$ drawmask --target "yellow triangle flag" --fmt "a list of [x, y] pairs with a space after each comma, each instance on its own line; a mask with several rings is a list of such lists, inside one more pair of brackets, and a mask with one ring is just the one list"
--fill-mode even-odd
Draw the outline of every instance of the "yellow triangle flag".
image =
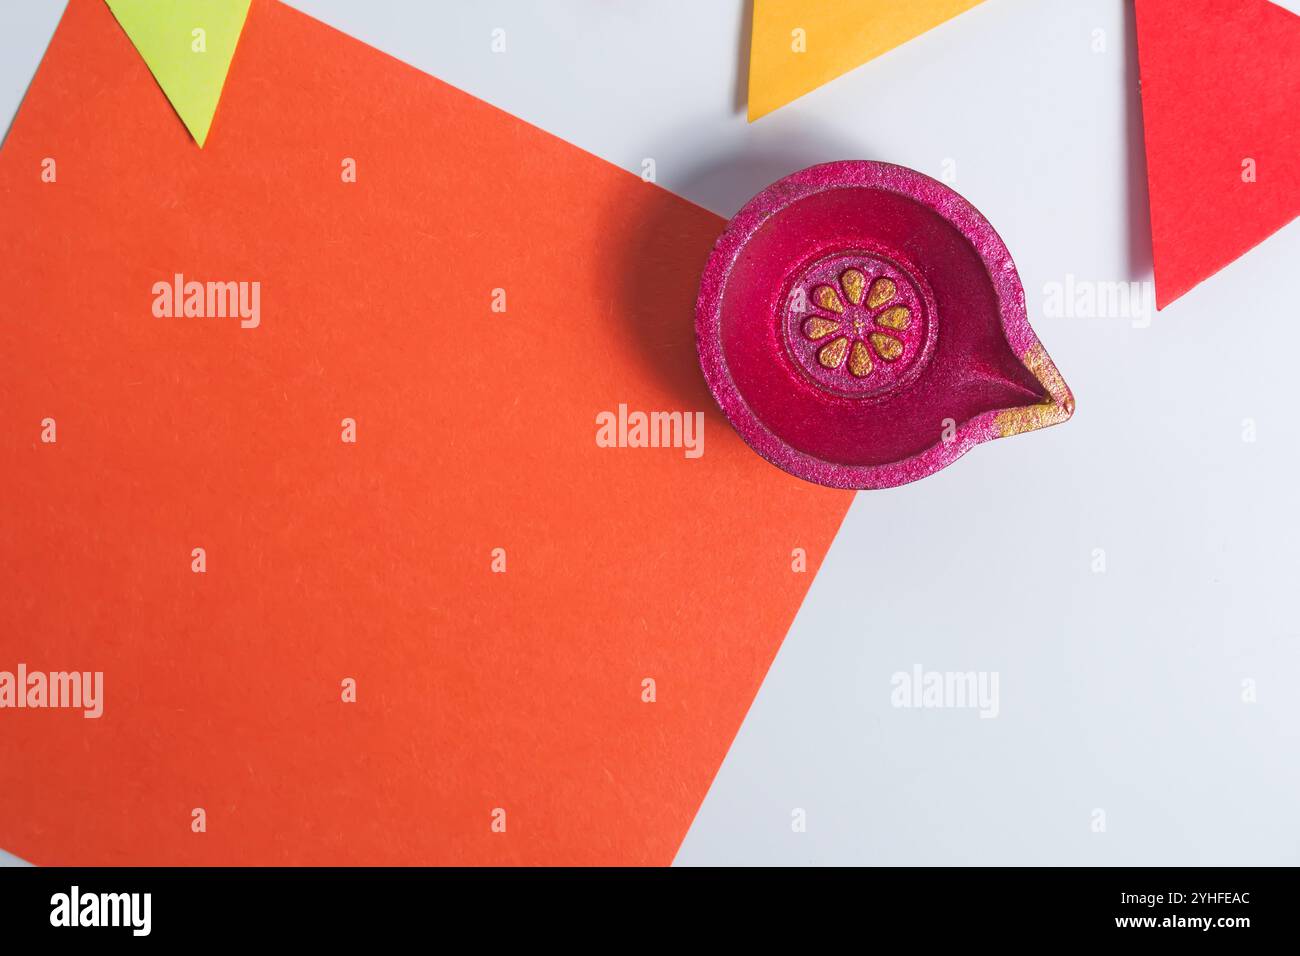
[[203, 146], [209, 131], [236, 46], [248, 12], [250, 0], [106, 0], [113, 14], [145, 61], [156, 80], [199, 146]]
[[754, 0], [747, 115], [751, 122], [971, 8], [983, 0], [901, 0]]

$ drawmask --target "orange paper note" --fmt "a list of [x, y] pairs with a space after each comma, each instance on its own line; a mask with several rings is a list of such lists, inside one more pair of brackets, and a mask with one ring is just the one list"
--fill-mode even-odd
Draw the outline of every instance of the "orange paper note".
[[673, 858], [852, 497], [803, 483], [762, 462], [727, 426], [706, 392], [694, 351], [693, 308], [700, 269], [723, 224], [717, 217], [272, 0], [253, 2], [221, 99], [221, 132], [201, 151], [160, 103], [152, 77], [102, 0], [72, 0], [0, 156], [0, 355], [0, 671], [103, 674], [101, 716], [53, 703], [0, 710], [0, 846], [38, 864], [666, 864]]
[[748, 119], [754, 121], [979, 4], [982, 0], [831, 0], [810, 3], [805, 0], [754, 0], [748, 95]]

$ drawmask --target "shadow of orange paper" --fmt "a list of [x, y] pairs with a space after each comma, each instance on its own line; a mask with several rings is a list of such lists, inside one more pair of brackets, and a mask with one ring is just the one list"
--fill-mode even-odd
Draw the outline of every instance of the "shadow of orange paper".
[[[0, 710], [0, 845], [38, 864], [667, 864], [672, 860], [852, 497], [806, 485], [761, 462], [720, 420], [694, 363], [693, 306], [698, 273], [723, 223], [715, 216], [271, 0], [255, 0], [205, 149], [197, 149], [101, 0], [72, 1], [0, 157], [0, 355], [0, 669], [104, 671], [104, 716], [94, 721], [73, 710]], [[192, 279], [261, 282], [261, 325], [246, 330], [233, 318], [154, 318], [152, 285], [179, 272]], [[705, 451], [597, 447], [595, 416], [623, 402], [633, 409], [706, 411]], [[610, 249], [645, 249], [644, 222], [655, 223], [654, 288], [611, 273]], [[807, 549], [808, 573], [791, 573], [791, 549]], [[506, 549], [507, 573], [490, 572], [493, 548]], [[340, 441], [342, 419], [356, 419], [357, 443]], [[356, 159], [357, 182], [341, 182], [342, 158]], [[43, 158], [57, 160], [57, 182], [41, 182]], [[43, 418], [57, 421], [57, 442], [41, 442]], [[206, 549], [207, 572], [191, 572], [194, 547]], [[206, 810], [206, 833], [191, 832], [192, 809]], [[642, 703], [642, 679], [656, 680], [657, 702]], [[357, 680], [357, 702], [340, 701], [346, 677]], [[496, 288], [507, 290], [507, 312], [489, 310]], [[493, 809], [506, 809], [506, 833], [491, 831]]]

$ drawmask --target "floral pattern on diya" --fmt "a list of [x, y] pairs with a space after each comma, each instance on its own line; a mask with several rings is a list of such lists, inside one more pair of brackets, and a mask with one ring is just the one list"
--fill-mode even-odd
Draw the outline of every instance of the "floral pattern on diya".
[[818, 362], [824, 368], [833, 370], [843, 367], [855, 378], [867, 378], [876, 368], [873, 356], [886, 362], [895, 362], [903, 356], [906, 346], [893, 332], [905, 331], [912, 323], [911, 309], [896, 301], [897, 285], [891, 278], [881, 276], [868, 283], [866, 274], [859, 268], [850, 268], [843, 272], [836, 287], [824, 284], [813, 290], [812, 303], [831, 315], [812, 314], [802, 324], [803, 335], [812, 342], [831, 339], [817, 349]]

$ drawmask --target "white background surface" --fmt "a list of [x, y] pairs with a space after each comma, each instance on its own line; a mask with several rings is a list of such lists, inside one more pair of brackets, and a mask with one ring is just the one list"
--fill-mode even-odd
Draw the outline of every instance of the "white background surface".
[[[678, 856], [678, 864], [769, 863], [954, 864], [1300, 864], [1300, 627], [1295, 620], [1298, 450], [1293, 391], [1300, 348], [1300, 223], [1292, 225], [1158, 316], [1047, 318], [1043, 294], [1049, 282], [1150, 280], [1150, 242], [1131, 5], [1121, 0], [988, 0], [974, 10], [751, 125], [744, 118], [746, 16], [740, 0], [549, 0], [545, 1], [293, 0], [293, 5], [633, 172], [654, 157], [660, 184], [727, 217], [763, 185], [810, 163], [847, 158], [887, 159], [939, 176], [955, 163], [956, 186], [990, 218], [1014, 253], [1026, 286], [1032, 323], [1079, 399], [1077, 416], [1064, 426], [980, 447], [949, 469], [908, 488], [859, 494]], [[919, 664], [928, 670], [998, 672], [1000, 715], [982, 720], [976, 711], [892, 708], [890, 676]], [[61, 0], [0, 5], [0, 121], [13, 114], [63, 7]], [[491, 53], [491, 31], [506, 30], [506, 53]], [[806, 811], [807, 832], [792, 832], [793, 810]], [[1105, 550], [1106, 572], [1093, 573], [1094, 549]], [[1256, 703], [1242, 701], [1245, 680], [1255, 681]], [[1243, 420], [1254, 420], [1257, 440], [1243, 441]], [[1093, 831], [1096, 809], [1105, 811], [1106, 832]]]

